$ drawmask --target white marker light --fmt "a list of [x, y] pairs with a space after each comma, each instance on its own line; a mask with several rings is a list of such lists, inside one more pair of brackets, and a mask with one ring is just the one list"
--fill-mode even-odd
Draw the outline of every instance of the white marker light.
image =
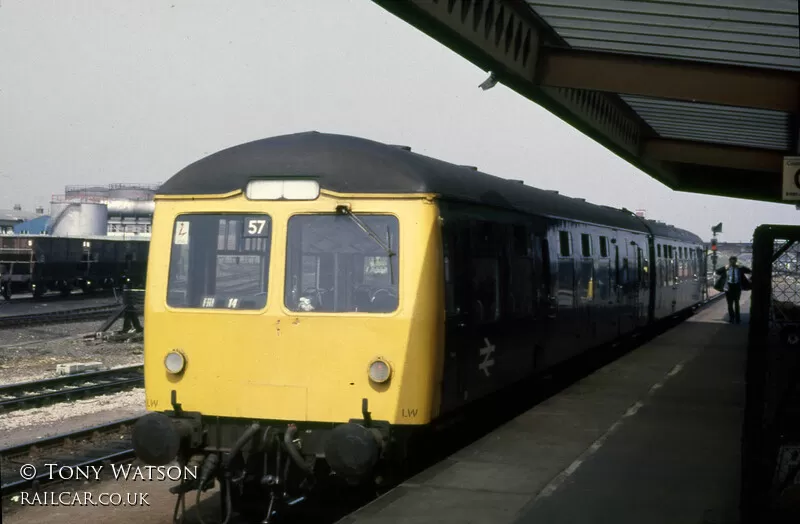
[[376, 359], [370, 363], [369, 372], [368, 372], [370, 380], [377, 383], [383, 383], [389, 380], [391, 376], [391, 368], [387, 362], [381, 359]]
[[313, 180], [254, 180], [248, 183], [246, 190], [246, 197], [250, 200], [315, 200], [319, 195], [320, 190], [318, 182]]
[[171, 351], [165, 358], [164, 363], [166, 368], [169, 373], [176, 374], [180, 373], [184, 369], [186, 361], [183, 355], [179, 352], [175, 351]]

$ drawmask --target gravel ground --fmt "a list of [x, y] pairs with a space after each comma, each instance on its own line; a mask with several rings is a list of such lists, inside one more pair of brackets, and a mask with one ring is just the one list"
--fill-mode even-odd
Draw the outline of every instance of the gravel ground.
[[131, 390], [55, 404], [46, 407], [12, 411], [1, 416], [0, 417], [4, 430], [0, 440], [1, 444], [12, 430], [32, 426], [39, 428], [47, 424], [59, 424], [64, 420], [75, 417], [105, 411], [113, 412], [109, 421], [121, 418], [118, 414], [121, 410], [131, 408], [144, 410], [145, 400], [143, 387]]
[[[143, 346], [141, 342], [109, 342], [83, 339], [83, 335], [92, 333], [101, 325], [99, 321], [86, 322], [0, 330], [0, 384], [5, 384], [54, 377], [57, 364], [76, 362], [102, 362], [106, 368], [137, 364], [143, 362]], [[121, 320], [113, 325], [112, 330], [120, 330], [122, 324]]]
[[[70, 408], [68, 404], [61, 405], [61, 412], [56, 411], [52, 412], [37, 411], [26, 419], [14, 421], [17, 427], [5, 429], [0, 433], [0, 448], [20, 445], [41, 438], [45, 438], [93, 427], [140, 415], [145, 414], [144, 399], [144, 394], [140, 391], [124, 392], [113, 395], [108, 395], [105, 405], [83, 405], [77, 408]], [[0, 417], [0, 425], [4, 425], [4, 420]], [[123, 399], [125, 395], [132, 397], [128, 400]], [[22, 425], [27, 422], [33, 425]], [[52, 418], [47, 417], [52, 414]]]

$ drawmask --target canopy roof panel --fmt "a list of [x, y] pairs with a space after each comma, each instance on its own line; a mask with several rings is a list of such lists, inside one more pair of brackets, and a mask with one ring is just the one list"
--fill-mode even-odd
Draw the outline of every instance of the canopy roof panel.
[[500, 82], [523, 94], [673, 189], [686, 191], [777, 202], [783, 202], [782, 182], [783, 157], [798, 154], [798, 114], [800, 110], [800, 33], [797, 0], [703, 0], [695, 1], [657, 0], [373, 0], [492, 74], [484, 88]]

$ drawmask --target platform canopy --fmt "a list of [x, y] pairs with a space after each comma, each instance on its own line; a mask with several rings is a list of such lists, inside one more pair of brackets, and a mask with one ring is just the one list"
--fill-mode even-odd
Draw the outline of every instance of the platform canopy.
[[797, 0], [550, 0], [372, 0], [493, 75], [483, 86], [488, 87], [496, 80], [537, 103], [674, 190], [776, 202], [800, 203], [800, 184], [796, 200], [783, 200], [784, 157], [797, 155], [800, 102], [800, 44]]

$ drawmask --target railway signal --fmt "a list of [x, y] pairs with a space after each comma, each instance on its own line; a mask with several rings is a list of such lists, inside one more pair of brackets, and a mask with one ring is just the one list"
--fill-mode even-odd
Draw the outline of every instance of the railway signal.
[[710, 250], [711, 249], [712, 270], [715, 272], [717, 268], [718, 255], [717, 252], [717, 240], [716, 235], [722, 232], [722, 224], [721, 222], [711, 228], [713, 237], [712, 235]]

